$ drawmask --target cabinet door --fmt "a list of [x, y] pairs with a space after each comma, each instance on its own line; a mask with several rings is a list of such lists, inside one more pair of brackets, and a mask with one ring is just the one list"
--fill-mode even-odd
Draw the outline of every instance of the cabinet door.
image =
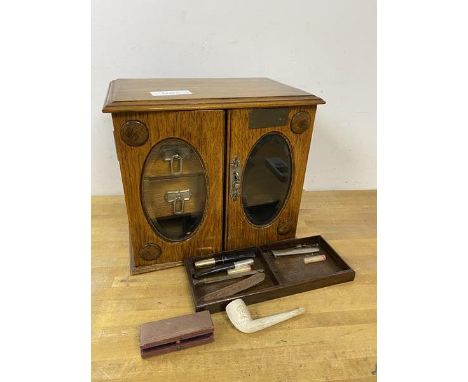
[[230, 110], [228, 117], [228, 151], [226, 165], [227, 180], [226, 185], [225, 246], [227, 250], [250, 246], [261, 245], [280, 240], [291, 238], [295, 236], [301, 197], [316, 107], [302, 107], [262, 109], [244, 109]]
[[181, 112], [145, 112], [118, 114], [113, 115], [115, 140], [121, 169], [127, 207], [131, 246], [131, 262], [133, 274], [178, 265], [185, 257], [222, 250], [224, 141], [225, 131], [224, 111], [183, 111]]

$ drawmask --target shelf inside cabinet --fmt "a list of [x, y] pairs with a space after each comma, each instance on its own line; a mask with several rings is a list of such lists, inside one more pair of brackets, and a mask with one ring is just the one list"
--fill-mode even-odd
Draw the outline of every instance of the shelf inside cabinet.
[[151, 181], [166, 180], [170, 180], [182, 178], [192, 177], [205, 176], [205, 172], [201, 171], [199, 172], [188, 173], [176, 174], [168, 174], [162, 175], [148, 176], [148, 175], [143, 177], [144, 182], [145, 181]]

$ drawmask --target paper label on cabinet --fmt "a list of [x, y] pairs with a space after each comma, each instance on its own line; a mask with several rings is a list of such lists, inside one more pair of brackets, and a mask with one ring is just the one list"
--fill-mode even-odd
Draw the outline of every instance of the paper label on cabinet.
[[184, 95], [188, 95], [193, 93], [189, 90], [184, 89], [182, 90], [170, 90], [156, 91], [152, 91], [149, 93], [153, 96], [165, 96]]

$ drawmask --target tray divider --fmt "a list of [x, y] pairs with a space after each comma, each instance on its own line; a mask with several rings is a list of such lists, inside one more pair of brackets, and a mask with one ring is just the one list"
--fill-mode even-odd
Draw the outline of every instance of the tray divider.
[[271, 274], [274, 278], [277, 284], [281, 285], [285, 283], [285, 281], [283, 277], [279, 271], [276, 266], [271, 260], [271, 256], [269, 256], [267, 252], [270, 250], [265, 250], [261, 248], [258, 248], [259, 251], [261, 255]]

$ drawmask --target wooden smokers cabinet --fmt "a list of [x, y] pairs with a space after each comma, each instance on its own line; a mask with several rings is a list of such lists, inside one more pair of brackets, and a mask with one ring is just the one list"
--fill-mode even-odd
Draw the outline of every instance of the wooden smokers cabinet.
[[131, 272], [135, 274], [182, 264], [185, 258], [245, 247], [266, 245], [270, 243], [295, 237], [300, 202], [317, 104], [324, 104], [323, 100], [311, 94], [266, 78], [246, 78], [242, 79], [119, 79], [111, 82], [102, 112], [112, 113], [115, 141], [122, 177], [129, 223]]

